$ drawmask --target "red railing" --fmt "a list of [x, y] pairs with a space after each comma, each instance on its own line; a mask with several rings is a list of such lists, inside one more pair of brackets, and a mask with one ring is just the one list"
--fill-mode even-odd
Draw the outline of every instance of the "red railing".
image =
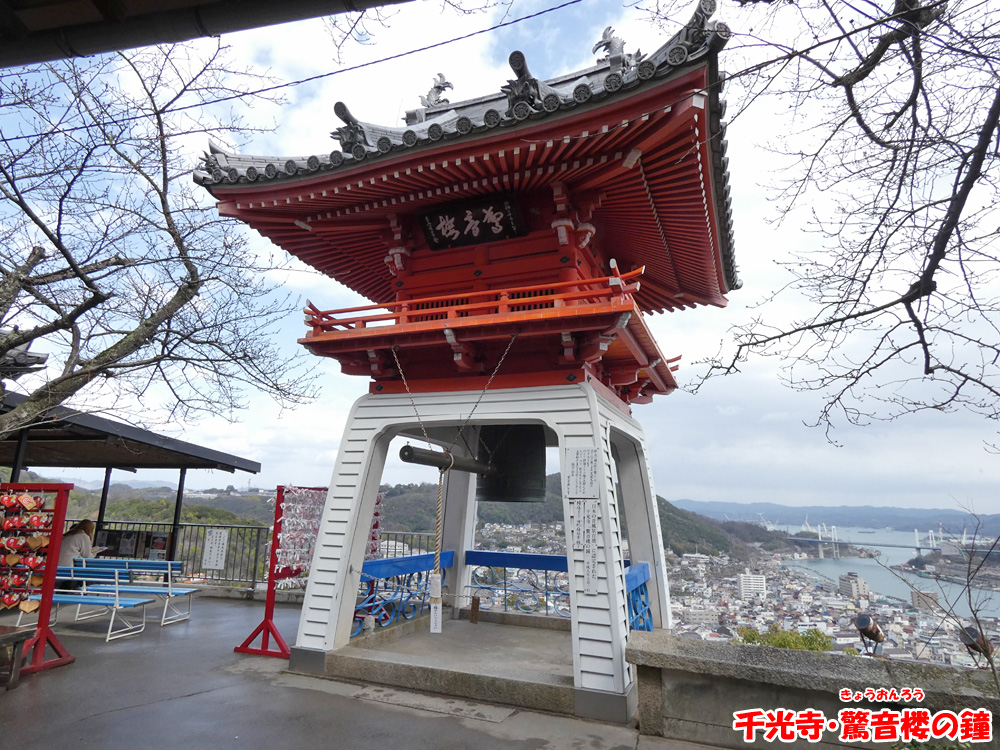
[[[303, 311], [306, 315], [305, 324], [311, 327], [313, 335], [339, 330], [343, 331], [361, 329], [377, 324], [386, 325], [399, 325], [430, 320], [442, 320], [514, 313], [542, 308], [556, 308], [584, 304], [597, 304], [613, 298], [624, 298], [639, 290], [640, 282], [636, 279], [644, 272], [644, 266], [627, 273], [595, 278], [552, 283], [499, 290], [465, 291], [448, 295], [420, 298], [384, 304], [376, 304], [333, 310], [321, 311], [309, 301]], [[364, 314], [380, 310], [387, 312]]]

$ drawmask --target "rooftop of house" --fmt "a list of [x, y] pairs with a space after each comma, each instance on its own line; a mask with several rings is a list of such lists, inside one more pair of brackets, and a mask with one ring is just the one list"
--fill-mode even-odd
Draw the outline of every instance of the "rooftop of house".
[[284, 0], [280, 3], [264, 0], [16, 0], [0, 4], [0, 68], [89, 55], [147, 45], [176, 42], [268, 25], [392, 4], [401, 0], [355, 0], [316, 3], [311, 0]]

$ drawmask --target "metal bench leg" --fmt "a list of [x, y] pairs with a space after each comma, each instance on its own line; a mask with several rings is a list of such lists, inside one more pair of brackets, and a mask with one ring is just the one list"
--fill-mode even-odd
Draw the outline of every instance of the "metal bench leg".
[[23, 655], [23, 651], [24, 641], [19, 640], [11, 645], [11, 659], [8, 676], [6, 682], [6, 690], [13, 690], [17, 685], [19, 680]]
[[[187, 594], [181, 596], [165, 597], [163, 613], [161, 619], [161, 626], [185, 620], [190, 617], [192, 604], [193, 594]], [[178, 599], [183, 597], [187, 599], [187, 606], [186, 611], [182, 610], [173, 603], [173, 600]]]
[[[108, 633], [106, 637], [106, 642], [116, 639], [141, 633], [145, 627], [145, 604], [136, 607], [139, 611], [136, 618], [137, 622], [133, 620], [131, 615], [126, 615], [123, 609], [116, 608], [112, 608], [112, 615], [109, 624]], [[123, 626], [116, 629], [114, 627], [117, 618]]]
[[[49, 625], [50, 627], [57, 623], [59, 609], [62, 606], [56, 603], [51, 607]], [[15, 623], [15, 627], [23, 627], [22, 622], [27, 613], [22, 610], [19, 610], [18, 617]], [[36, 614], [36, 628], [37, 626], [37, 616]]]
[[78, 622], [99, 617], [104, 616], [107, 612], [111, 608], [105, 605], [101, 605], [85, 611], [83, 609], [84, 604], [76, 604], [76, 610], [75, 621]]

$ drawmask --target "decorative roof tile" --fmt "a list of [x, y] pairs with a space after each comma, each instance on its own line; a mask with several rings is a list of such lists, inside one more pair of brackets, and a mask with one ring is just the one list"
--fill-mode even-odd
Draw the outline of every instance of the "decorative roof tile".
[[[419, 109], [407, 111], [404, 124], [398, 128], [359, 121], [341, 101], [333, 109], [343, 124], [330, 134], [340, 145], [330, 152], [289, 158], [235, 154], [211, 144], [193, 178], [221, 200], [231, 200], [230, 195], [241, 195], [235, 207], [255, 211], [254, 193], [267, 185], [269, 194], [286, 194], [300, 183], [307, 194], [311, 192], [305, 183], [327, 176], [334, 180], [385, 159], [388, 170], [403, 156], [436, 149], [449, 143], [460, 144], [505, 132], [549, 130], [548, 119], [571, 118], [626, 101], [694, 69], [705, 69], [704, 90], [696, 95], [706, 125], [698, 137], [707, 143], [705, 162], [698, 149], [699, 202], [703, 204], [711, 243], [716, 245], [720, 260], [721, 293], [742, 287], [736, 268], [724, 120], [725, 104], [721, 97], [725, 77], [718, 70], [717, 54], [731, 36], [726, 24], [709, 20], [716, 8], [716, 0], [701, 0], [688, 23], [651, 55], [625, 52], [625, 43], [608, 27], [593, 49], [608, 53], [590, 68], [543, 81], [531, 75], [525, 54], [517, 50], [508, 57], [514, 77], [488, 95], [451, 104], [442, 94], [452, 85], [439, 72]], [[381, 299], [389, 293], [383, 282], [368, 281], [355, 287], [371, 299]], [[674, 305], [685, 306], [684, 294], [671, 301], [665, 290], [648, 303], [649, 309], [671, 309]], [[639, 126], [648, 118], [657, 118], [672, 106], [668, 103], [639, 116], [633, 124]], [[491, 178], [496, 187], [510, 190], [509, 171]], [[401, 194], [392, 200], [424, 200], [424, 193], [407, 196]], [[710, 213], [715, 215], [719, 236], [712, 238]], [[339, 190], [362, 189], [362, 184], [344, 183]], [[536, 144], [530, 143], [521, 150], [534, 152]], [[353, 277], [339, 279], [354, 287]], [[620, 142], [612, 132], [608, 144]], [[564, 145], [586, 133], [562, 140]], [[342, 213], [326, 211], [326, 218]], [[279, 207], [269, 199], [266, 206]]]

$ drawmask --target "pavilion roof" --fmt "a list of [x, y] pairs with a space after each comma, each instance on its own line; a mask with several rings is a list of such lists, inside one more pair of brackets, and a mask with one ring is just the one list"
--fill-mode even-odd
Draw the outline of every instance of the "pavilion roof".
[[408, 112], [405, 127], [386, 127], [360, 121], [339, 101], [334, 111], [346, 124], [334, 135], [342, 147], [328, 154], [288, 157], [237, 155], [213, 146], [194, 178], [218, 199], [220, 212], [243, 221], [293, 255], [377, 303], [393, 301], [398, 283], [383, 262], [402, 231], [400, 217], [414, 217], [443, 203], [478, 198], [500, 192], [551, 198], [554, 185], [562, 183], [578, 207], [584, 206], [606, 256], [615, 258], [622, 270], [646, 266], [637, 302], [646, 311], [666, 311], [703, 304], [726, 305], [725, 294], [741, 286], [735, 263], [722, 90], [716, 55], [730, 35], [724, 24], [707, 20], [715, 8], [715, 0], [701, 0], [692, 20], [652, 55], [640, 58], [624, 53], [624, 44], [609, 28], [595, 48], [605, 46], [610, 55], [594, 67], [545, 81], [532, 77], [522, 52], [511, 53], [510, 62], [516, 77], [497, 93], [454, 104], [440, 98], [448, 84], [441, 75], [419, 109]]
[[[20, 433], [28, 433], [23, 464], [33, 468], [47, 467], [145, 469], [217, 469], [229, 472], [242, 471], [258, 474], [261, 467], [259, 462], [176, 439], [103, 417], [59, 406], [54, 408], [40, 421], [24, 428]], [[0, 465], [13, 467], [18, 449], [19, 432], [0, 438]], [[10, 411], [25, 401], [27, 396], [7, 391], [0, 400], [0, 412]]]

